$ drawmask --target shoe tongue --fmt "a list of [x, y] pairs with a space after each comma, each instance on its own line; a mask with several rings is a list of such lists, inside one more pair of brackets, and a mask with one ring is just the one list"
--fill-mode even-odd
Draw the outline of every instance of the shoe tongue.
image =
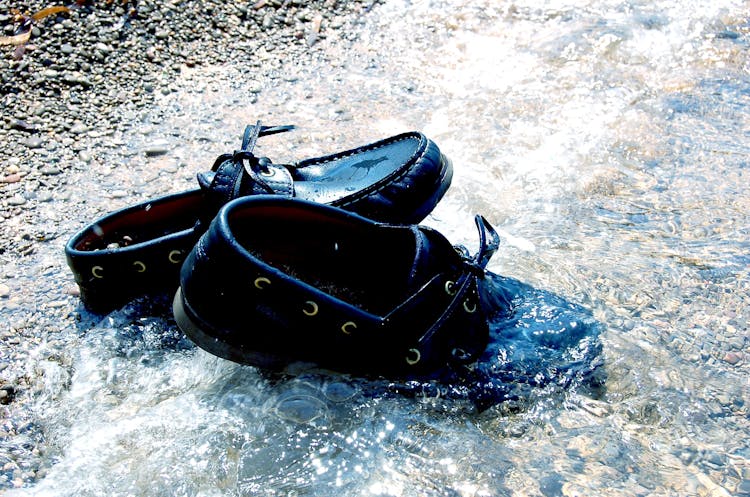
[[439, 273], [450, 271], [454, 264], [455, 252], [449, 242], [438, 233], [428, 228], [416, 226], [413, 229], [416, 247], [414, 260], [411, 269], [408, 283], [409, 291], [413, 292], [417, 290]]

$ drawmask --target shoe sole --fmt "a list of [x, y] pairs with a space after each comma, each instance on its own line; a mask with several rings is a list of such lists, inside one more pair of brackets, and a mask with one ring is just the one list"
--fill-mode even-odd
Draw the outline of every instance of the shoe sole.
[[181, 288], [178, 288], [173, 300], [173, 316], [178, 326], [187, 337], [200, 348], [213, 355], [238, 363], [270, 369], [279, 369], [288, 364], [289, 361], [271, 354], [244, 350], [241, 345], [232, 345], [220, 340], [213, 335], [203, 330], [211, 328], [198, 323], [199, 319], [194, 316], [182, 294]]

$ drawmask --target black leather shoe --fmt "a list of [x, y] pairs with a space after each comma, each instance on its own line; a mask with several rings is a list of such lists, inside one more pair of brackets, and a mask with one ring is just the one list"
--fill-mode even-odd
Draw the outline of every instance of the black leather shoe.
[[218, 158], [211, 172], [199, 174], [199, 189], [166, 196], [114, 212], [96, 221], [73, 236], [65, 248], [67, 260], [79, 286], [82, 301], [90, 311], [102, 313], [116, 309], [135, 297], [153, 292], [172, 291], [178, 286], [179, 269], [184, 258], [222, 205], [235, 198], [257, 194], [272, 194], [331, 204], [383, 222], [407, 224], [417, 222], [428, 215], [445, 193], [451, 181], [452, 165], [433, 142], [418, 132], [405, 133], [348, 151], [285, 165], [272, 164], [270, 160], [252, 155], [257, 137], [287, 131], [293, 127], [265, 127], [258, 124], [246, 128], [241, 150]]
[[480, 299], [478, 286], [485, 277], [485, 267], [498, 245], [498, 236], [482, 216], [475, 218], [480, 235], [480, 251], [471, 258], [462, 247], [453, 247], [439, 232], [419, 225], [401, 226], [379, 223], [335, 207], [294, 199], [270, 196], [255, 196], [235, 200], [225, 205], [183, 263], [180, 287], [172, 304], [177, 325], [200, 347], [221, 357], [242, 363], [277, 369], [294, 362], [312, 362], [324, 368], [356, 374], [408, 378], [426, 377], [443, 368], [466, 368], [476, 361], [488, 343], [487, 310]]

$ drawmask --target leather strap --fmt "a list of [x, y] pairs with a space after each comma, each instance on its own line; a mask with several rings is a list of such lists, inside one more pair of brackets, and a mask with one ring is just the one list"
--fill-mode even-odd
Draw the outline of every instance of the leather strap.
[[259, 137], [285, 132], [296, 128], [291, 125], [270, 127], [264, 126], [259, 121], [254, 125], [247, 126], [243, 135], [241, 148], [232, 154], [224, 154], [217, 159], [212, 168], [212, 173], [199, 173], [198, 178], [199, 183], [209, 197], [218, 205], [222, 205], [236, 198], [253, 194], [274, 194], [286, 196], [293, 196], [294, 192], [292, 175], [288, 168], [292, 166], [275, 165], [266, 157], [256, 157], [253, 152]]

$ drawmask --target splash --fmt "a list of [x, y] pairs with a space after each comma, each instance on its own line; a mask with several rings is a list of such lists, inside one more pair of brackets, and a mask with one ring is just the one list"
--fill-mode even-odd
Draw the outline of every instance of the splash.
[[483, 282], [481, 291], [484, 308], [494, 310], [489, 316], [490, 342], [481, 358], [471, 369], [443, 371], [428, 381], [414, 381], [390, 384], [393, 390], [402, 394], [471, 401], [480, 411], [504, 401], [518, 401], [528, 398], [535, 388], [554, 386], [562, 388], [586, 387], [594, 392], [604, 381], [600, 336], [603, 328], [586, 309], [550, 292], [538, 289], [514, 279], [490, 273]]

